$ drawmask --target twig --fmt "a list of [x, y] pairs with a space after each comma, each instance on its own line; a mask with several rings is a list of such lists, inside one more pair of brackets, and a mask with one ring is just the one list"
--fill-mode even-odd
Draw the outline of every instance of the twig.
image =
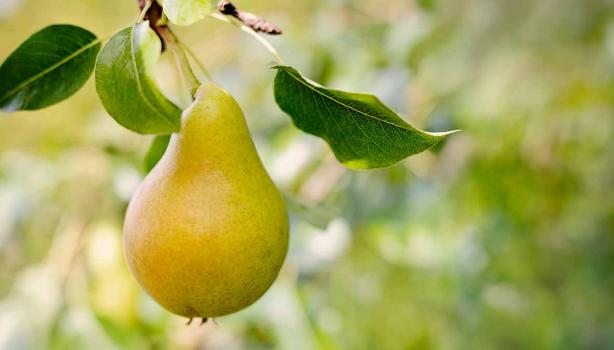
[[140, 9], [142, 14], [139, 18], [139, 22], [143, 20], [149, 20], [149, 25], [156, 33], [160, 39], [162, 44], [162, 51], [166, 50], [165, 49], [165, 45], [163, 37], [163, 32], [167, 27], [164, 14], [161, 5], [157, 1], [149, 0], [137, 0], [137, 3]]
[[234, 4], [227, 0], [222, 0], [217, 4], [218, 9], [222, 14], [232, 16], [234, 17], [244, 24], [252, 29], [257, 32], [261, 32], [272, 35], [278, 35], [282, 34], [282, 30], [276, 25], [263, 19], [263, 18], [251, 13], [238, 10]]

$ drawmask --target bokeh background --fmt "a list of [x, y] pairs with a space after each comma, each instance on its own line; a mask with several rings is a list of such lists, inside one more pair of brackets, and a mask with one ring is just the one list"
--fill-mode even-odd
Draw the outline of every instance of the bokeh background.
[[[264, 164], [286, 197], [291, 217], [291, 249], [277, 283], [253, 307], [201, 327], [164, 311], [143, 293], [126, 268], [121, 245], [122, 217], [130, 195], [144, 174], [143, 161], [151, 139], [124, 130], [106, 114], [96, 96], [92, 78], [73, 98], [45, 110], [0, 116], [0, 349], [614, 349], [614, 3], [610, 0], [326, 0], [236, 0], [236, 4], [280, 24], [286, 34], [271, 39], [287, 62], [314, 80], [335, 88], [374, 93], [414, 125], [430, 130], [463, 129], [435, 148], [387, 169], [355, 172], [339, 166], [324, 142], [298, 131], [274, 103], [271, 86], [274, 72], [265, 68], [271, 57], [255, 40], [232, 26], [210, 19], [176, 31], [193, 48], [216, 80], [235, 96], [242, 106]], [[133, 23], [139, 13], [132, 0], [0, 0], [0, 60], [4, 60], [29, 35], [51, 23], [74, 23], [105, 37]], [[159, 81], [169, 96], [177, 96], [176, 75], [167, 57], [161, 58]]]

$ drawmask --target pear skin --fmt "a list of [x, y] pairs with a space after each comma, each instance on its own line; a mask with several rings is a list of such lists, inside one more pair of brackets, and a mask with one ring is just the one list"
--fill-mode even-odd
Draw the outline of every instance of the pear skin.
[[288, 247], [288, 216], [282, 198], [262, 165], [248, 130], [243, 113], [233, 97], [215, 84], [207, 83], [199, 88], [194, 103], [182, 113], [182, 131], [172, 136], [167, 150], [159, 162], [145, 178], [130, 201], [124, 224], [124, 248], [129, 267], [142, 287], [162, 306], [173, 313], [187, 317], [218, 317], [238, 311], [250, 305], [265, 293], [274, 281], [284, 261]]

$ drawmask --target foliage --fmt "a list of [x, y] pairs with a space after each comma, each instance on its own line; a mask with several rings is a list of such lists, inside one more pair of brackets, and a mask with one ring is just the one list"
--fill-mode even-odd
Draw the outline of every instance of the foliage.
[[190, 25], [204, 18], [211, 11], [212, 3], [208, 0], [163, 0], [163, 8], [165, 13], [172, 22], [179, 25]]
[[144, 134], [167, 134], [179, 131], [181, 122], [181, 110], [165, 97], [158, 89], [152, 74], [161, 49], [160, 41], [154, 32], [150, 29], [147, 21], [125, 29], [113, 36], [101, 51], [97, 61], [96, 70], [96, 88], [103, 104], [108, 113], [121, 125], [136, 132]]
[[6, 60], [0, 67], [0, 106], [5, 113], [17, 110], [31, 110], [43, 108], [61, 101], [73, 95], [87, 80], [93, 69], [96, 56], [100, 48], [100, 43], [96, 37], [88, 31], [72, 25], [51, 25], [34, 34], [20, 45]]
[[408, 124], [373, 95], [350, 93], [337, 90], [330, 90], [309, 81], [294, 69], [286, 66], [276, 66], [277, 72], [275, 80], [275, 97], [280, 107], [292, 117], [297, 127], [307, 132], [321, 137], [328, 142], [339, 161], [350, 168], [366, 169], [390, 166], [410, 155], [422, 152], [440, 142], [447, 133], [430, 133], [419, 130]]
[[[276, 80], [276, 99], [282, 108], [291, 114], [296, 124], [306, 131], [325, 139], [343, 164], [353, 168], [365, 169], [390, 166], [410, 155], [424, 151], [439, 142], [447, 133], [427, 133], [413, 128], [373, 96], [328, 90], [308, 84], [292, 67], [279, 66]], [[159, 2], [139, 1], [143, 11], [136, 24], [119, 32], [106, 43], [96, 61], [96, 88], [105, 109], [119, 124], [137, 133], [166, 135], [180, 130], [181, 110], [160, 92], [152, 77], [156, 62], [163, 47], [161, 41], [173, 51], [180, 67], [179, 74], [191, 80], [190, 93], [194, 92], [200, 83], [193, 72], [187, 54], [161, 16]], [[51, 26], [32, 36], [14, 52], [0, 70], [0, 79], [5, 82], [0, 100], [7, 110], [36, 109], [59, 102], [80, 88], [91, 71], [91, 61], [101, 46], [92, 34], [76, 26]], [[193, 0], [165, 1], [163, 9], [169, 20], [177, 25], [188, 25], [203, 19], [210, 11], [210, 1]], [[237, 17], [246, 21], [242, 28], [253, 35], [280, 59], [272, 46], [254, 32], [263, 31], [260, 26], [277, 27], [254, 15], [240, 12], [231, 4]], [[303, 86], [329, 99], [306, 99]], [[316, 131], [313, 126], [317, 125], [313, 120], [316, 116], [322, 120], [324, 127], [333, 131]], [[327, 114], [322, 116], [319, 101], [327, 110]], [[216, 18], [235, 23], [218, 14]], [[291, 85], [290, 81], [298, 82], [302, 85]], [[296, 77], [289, 81], [283, 77]], [[64, 57], [57, 54], [64, 51]]]

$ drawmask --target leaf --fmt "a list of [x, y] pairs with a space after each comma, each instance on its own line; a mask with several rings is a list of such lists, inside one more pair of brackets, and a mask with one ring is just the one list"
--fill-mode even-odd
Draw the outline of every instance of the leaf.
[[55, 104], [71, 96], [82, 87], [92, 73], [97, 54], [100, 49], [100, 42], [94, 34], [82, 28], [71, 25], [51, 25], [34, 34], [20, 45], [6, 60], [0, 67], [0, 108], [6, 112], [21, 110], [35, 110]]
[[168, 144], [170, 140], [170, 135], [159, 135], [154, 138], [146, 155], [144, 159], [144, 168], [146, 173], [149, 173], [158, 162], [166, 151]]
[[178, 25], [190, 25], [202, 19], [211, 12], [212, 6], [210, 0], [163, 0], [163, 8], [164, 12], [171, 22]]
[[180, 130], [181, 110], [163, 95], [158, 88], [153, 77], [153, 70], [161, 50], [160, 40], [146, 21], [132, 27], [126, 28], [113, 36], [100, 52], [96, 64], [96, 88], [99, 96], [106, 110], [118, 123], [127, 128], [141, 134], [169, 134]]
[[289, 114], [297, 127], [306, 132], [322, 138], [329, 144], [337, 159], [348, 168], [361, 169], [377, 168], [390, 166], [407, 157], [424, 151], [438, 143], [447, 135], [456, 131], [433, 133], [416, 129], [402, 119], [374, 96], [367, 94], [350, 93], [337, 90], [328, 89], [306, 79], [294, 68], [286, 66], [274, 66], [277, 71], [274, 89], [276, 102], [282, 110]]

